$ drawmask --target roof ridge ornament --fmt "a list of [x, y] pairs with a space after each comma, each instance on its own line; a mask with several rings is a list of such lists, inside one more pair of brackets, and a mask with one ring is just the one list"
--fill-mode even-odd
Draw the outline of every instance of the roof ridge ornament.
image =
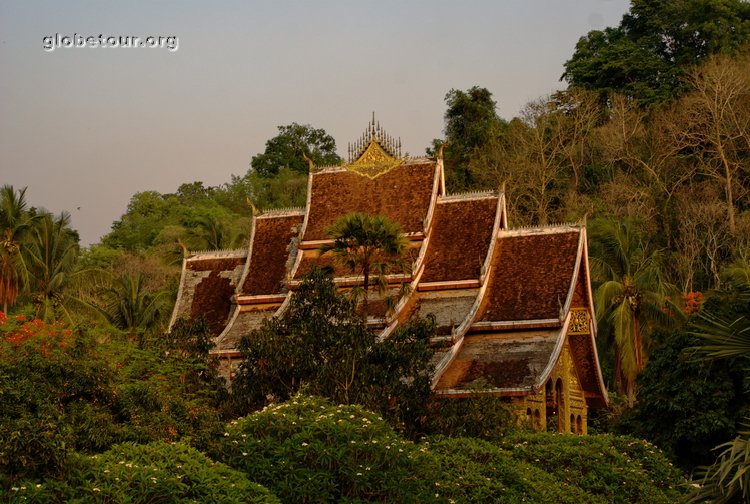
[[375, 115], [373, 111], [372, 120], [368, 124], [363, 134], [353, 143], [348, 143], [348, 163], [344, 166], [349, 170], [370, 178], [374, 178], [402, 164], [404, 160], [401, 153], [402, 146], [400, 137], [397, 139], [386, 132], [375, 119]]

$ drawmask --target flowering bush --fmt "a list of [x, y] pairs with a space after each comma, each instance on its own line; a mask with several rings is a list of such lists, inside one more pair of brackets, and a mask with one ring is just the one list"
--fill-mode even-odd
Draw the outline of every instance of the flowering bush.
[[22, 344], [31, 341], [38, 345], [38, 349], [44, 356], [48, 356], [51, 349], [55, 347], [64, 348], [72, 341], [72, 331], [62, 322], [46, 323], [38, 319], [27, 320], [27, 316], [21, 313], [9, 319], [3, 312], [0, 312], [0, 338], [5, 342], [17, 347]]
[[279, 502], [268, 490], [248, 480], [246, 476], [222, 464], [213, 461], [195, 449], [180, 443], [172, 444], [157, 442], [145, 445], [127, 444], [118, 445], [103, 454], [90, 456], [76, 455], [70, 459], [77, 469], [63, 482], [50, 480], [39, 483], [22, 480], [6, 491], [6, 502], [93, 502], [97, 503], [122, 502], [137, 503], [170, 502], [252, 503], [275, 504]]
[[214, 458], [242, 471], [254, 480], [266, 486], [285, 502], [337, 502], [341, 501], [376, 502], [448, 502], [435, 496], [433, 483], [429, 482], [428, 445], [417, 445], [401, 438], [381, 417], [358, 406], [336, 406], [324, 399], [297, 394], [284, 403], [269, 406], [258, 412], [230, 424], [214, 454]]

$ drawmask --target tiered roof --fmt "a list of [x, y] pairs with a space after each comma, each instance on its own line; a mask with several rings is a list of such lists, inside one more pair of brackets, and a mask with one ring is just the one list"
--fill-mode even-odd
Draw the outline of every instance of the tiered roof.
[[[399, 223], [410, 240], [411, 273], [392, 271], [391, 290], [403, 281], [412, 287], [386, 319], [385, 303], [371, 296], [368, 306], [374, 327], [385, 327], [380, 336], [386, 339], [398, 325], [414, 316], [435, 315], [439, 330], [434, 342], [439, 348], [433, 386], [441, 394], [466, 394], [478, 379], [486, 380], [497, 394], [510, 395], [534, 394], [542, 387], [566, 345], [577, 364], [577, 376], [591, 406], [607, 403], [594, 341], [595, 329], [588, 274], [585, 227], [570, 225], [508, 230], [503, 191], [445, 196], [442, 159], [401, 158], [400, 142], [386, 134], [373, 120], [361, 139], [349, 147], [350, 161], [337, 168], [310, 169], [307, 208], [255, 216], [248, 251], [196, 255], [186, 259], [174, 316], [207, 314], [216, 328], [226, 327], [217, 339], [216, 353], [234, 354], [239, 339], [261, 325], [264, 318], [283, 312], [302, 276], [314, 267], [332, 267], [338, 284], [347, 288], [361, 281], [326, 255], [320, 257], [316, 249], [330, 241], [326, 230], [338, 217], [355, 212], [383, 215]], [[582, 332], [568, 331], [573, 311], [586, 311], [589, 322]]]
[[218, 335], [224, 327], [231, 312], [233, 294], [239, 282], [247, 256], [247, 249], [240, 250], [214, 251], [194, 253], [183, 260], [183, 270], [176, 304], [174, 309], [170, 327], [181, 317], [194, 318], [203, 314], [209, 324], [214, 335]]
[[492, 193], [479, 193], [439, 199], [435, 208], [434, 223], [425, 261], [425, 269], [421, 279], [423, 283], [438, 282], [447, 282], [463, 280], [479, 280], [493, 234], [494, 226], [497, 218], [499, 195]]
[[248, 296], [278, 294], [286, 291], [284, 281], [288, 273], [288, 258], [292, 241], [297, 238], [304, 218], [304, 209], [279, 212], [268, 213], [255, 217], [248, 262], [243, 276], [242, 287], [239, 294]]
[[337, 218], [349, 213], [359, 212], [375, 215], [379, 214], [399, 223], [406, 233], [423, 233], [425, 219], [428, 215], [435, 190], [436, 176], [436, 167], [434, 161], [427, 159], [406, 160], [397, 167], [374, 178], [370, 178], [344, 168], [330, 168], [310, 174], [308, 212], [306, 218], [303, 241], [327, 240], [326, 230]]
[[493, 271], [478, 321], [505, 321], [561, 320], [565, 307], [572, 292], [572, 284], [579, 257], [582, 236], [580, 228], [571, 226], [523, 231], [508, 231], [501, 233], [492, 263]]

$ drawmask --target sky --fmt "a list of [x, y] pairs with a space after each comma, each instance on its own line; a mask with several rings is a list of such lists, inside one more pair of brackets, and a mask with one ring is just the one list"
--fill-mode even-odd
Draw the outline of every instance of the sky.
[[[493, 92], [501, 118], [514, 118], [525, 104], [562, 88], [563, 63], [571, 57], [577, 40], [591, 30], [617, 25], [630, 4], [624, 0], [401, 0], [137, 1], [133, 2], [2, 0], [0, 4], [0, 183], [26, 188], [29, 204], [55, 212], [68, 211], [84, 245], [96, 243], [125, 212], [131, 196], [140, 191], [174, 192], [183, 183], [202, 181], [208, 186], [220, 185], [248, 171], [250, 161], [278, 131], [276, 127], [294, 122], [324, 129], [336, 139], [339, 154], [346, 158], [346, 144], [360, 136], [373, 114], [388, 133], [403, 140], [403, 152], [421, 156], [433, 138], [442, 136], [447, 91], [482, 86]], [[163, 37], [164, 47], [45, 47], [45, 36], [59, 41], [78, 34], [81, 46], [109, 36]]]

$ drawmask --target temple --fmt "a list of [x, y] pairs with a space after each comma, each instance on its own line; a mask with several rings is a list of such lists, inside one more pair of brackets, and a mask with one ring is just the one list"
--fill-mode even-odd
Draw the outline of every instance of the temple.
[[306, 207], [255, 213], [247, 249], [190, 253], [184, 260], [178, 296], [170, 326], [180, 317], [206, 316], [215, 334], [214, 354], [220, 358], [223, 373], [230, 379], [239, 360], [238, 341], [260, 325], [265, 318], [283, 313], [302, 277], [314, 267], [332, 266], [336, 284], [344, 290], [362, 283], [362, 279], [336, 264], [329, 254], [320, 255], [320, 246], [331, 242], [325, 230], [338, 218], [352, 212], [383, 215], [400, 224], [409, 243], [410, 273], [394, 272], [386, 277], [393, 290], [406, 283], [411, 288], [390, 308], [371, 292], [367, 315], [368, 325], [384, 339], [411, 317], [433, 314], [439, 327], [431, 343], [435, 349], [434, 394], [447, 400], [479, 393], [505, 396], [533, 428], [543, 431], [549, 427], [565, 433], [586, 434], [588, 410], [608, 404], [596, 350], [596, 330], [589, 275], [585, 224], [510, 229], [503, 191], [446, 194], [442, 155], [435, 158], [401, 156], [400, 141], [388, 136], [373, 118], [362, 137], [348, 147], [349, 159], [343, 166], [310, 168]]

